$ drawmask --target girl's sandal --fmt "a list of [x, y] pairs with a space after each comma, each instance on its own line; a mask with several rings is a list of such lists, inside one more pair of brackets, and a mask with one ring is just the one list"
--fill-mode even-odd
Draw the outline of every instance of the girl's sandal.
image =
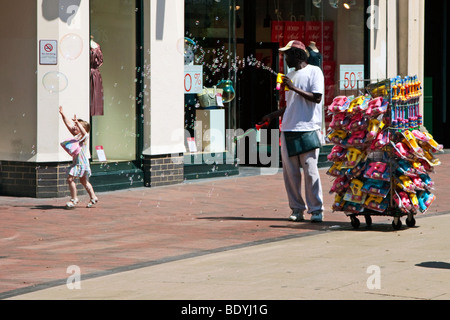
[[86, 207], [89, 208], [93, 207], [94, 205], [98, 203], [98, 199], [97, 198], [95, 199], [90, 199], [90, 200]]
[[66, 203], [66, 207], [67, 209], [71, 209], [75, 208], [75, 206], [79, 203], [79, 199], [77, 197], [76, 199], [72, 199], [68, 202]]

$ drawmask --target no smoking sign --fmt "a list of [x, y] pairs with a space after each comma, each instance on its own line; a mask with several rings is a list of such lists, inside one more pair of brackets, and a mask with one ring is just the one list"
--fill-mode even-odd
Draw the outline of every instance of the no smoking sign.
[[39, 63], [42, 65], [56, 65], [57, 63], [57, 40], [40, 40], [39, 43]]
[[46, 43], [48, 44], [45, 44], [44, 49], [46, 52], [51, 52], [53, 51], [53, 47], [50, 43]]

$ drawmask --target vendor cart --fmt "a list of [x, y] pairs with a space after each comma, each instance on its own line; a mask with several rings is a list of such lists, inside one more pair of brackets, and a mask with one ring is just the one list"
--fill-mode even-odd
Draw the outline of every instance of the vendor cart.
[[327, 133], [327, 140], [334, 145], [328, 157], [332, 164], [327, 172], [334, 180], [330, 193], [336, 194], [332, 208], [334, 212], [343, 212], [349, 217], [353, 228], [359, 228], [360, 224], [359, 216], [363, 216], [368, 227], [372, 226], [372, 216], [388, 216], [393, 218], [392, 227], [397, 230], [402, 227], [401, 217], [406, 216], [406, 226], [411, 227], [416, 225], [415, 214], [425, 213], [435, 199], [433, 192], [434, 186], [430, 176], [441, 162], [434, 156], [443, 149], [424, 128], [419, 103], [422, 92], [420, 81], [415, 77], [396, 78], [379, 81], [364, 80], [365, 86], [354, 95], [342, 95], [335, 97], [332, 104], [326, 108], [332, 118]]

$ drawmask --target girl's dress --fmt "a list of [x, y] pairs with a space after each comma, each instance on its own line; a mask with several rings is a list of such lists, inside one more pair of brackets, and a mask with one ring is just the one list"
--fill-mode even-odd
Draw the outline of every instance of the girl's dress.
[[[85, 138], [80, 143], [81, 148], [81, 152], [77, 155], [73, 157], [73, 162], [69, 169], [69, 175], [76, 177], [82, 177], [86, 175], [89, 177], [91, 176], [91, 170], [89, 161], [90, 155], [88, 148], [89, 143], [88, 142], [89, 135], [87, 134]], [[75, 138], [80, 139], [80, 134]]]

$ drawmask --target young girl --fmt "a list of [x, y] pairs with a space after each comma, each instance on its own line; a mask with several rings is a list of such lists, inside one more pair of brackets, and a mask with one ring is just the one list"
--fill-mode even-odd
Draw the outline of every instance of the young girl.
[[91, 174], [91, 171], [89, 161], [88, 140], [90, 128], [90, 124], [83, 120], [77, 119], [75, 115], [72, 121], [64, 114], [62, 106], [59, 109], [63, 121], [70, 132], [79, 141], [81, 148], [81, 152], [73, 157], [73, 162], [69, 169], [70, 169], [67, 180], [71, 195], [71, 200], [66, 205], [67, 208], [74, 208], [79, 203], [79, 199], [77, 197], [77, 190], [75, 181], [75, 177], [79, 177], [80, 181], [90, 196], [90, 200], [87, 206], [89, 208], [96, 204], [99, 201], [94, 192], [92, 185], [89, 183], [88, 178]]

